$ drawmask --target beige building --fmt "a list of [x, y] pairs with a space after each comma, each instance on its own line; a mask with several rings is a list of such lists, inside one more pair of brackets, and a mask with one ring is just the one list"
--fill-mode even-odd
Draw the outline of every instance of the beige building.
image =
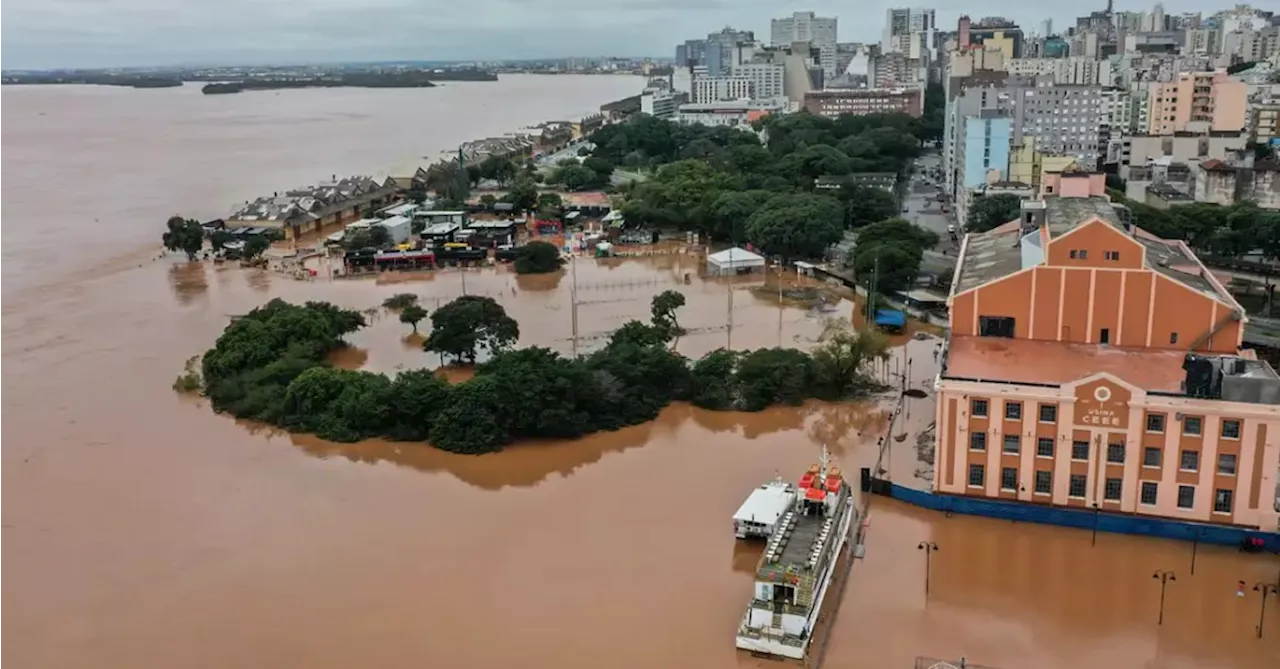
[[1241, 165], [1230, 164], [1219, 160], [1208, 160], [1195, 168], [1195, 201], [1214, 203], [1226, 206], [1240, 202], [1251, 202], [1264, 209], [1280, 210], [1280, 161], [1273, 159]]
[[1077, 160], [1074, 156], [1051, 154], [1038, 150], [1036, 137], [1024, 134], [1021, 144], [1011, 149], [1008, 181], [1028, 184], [1038, 190], [1041, 184], [1043, 174], [1049, 172], [1063, 172], [1076, 165]]
[[1127, 224], [1127, 212], [1100, 195], [1101, 179], [1063, 174], [1054, 181], [1056, 194], [1023, 204], [1022, 217], [992, 231], [965, 236], [949, 297], [951, 329], [936, 387], [938, 436], [934, 490], [939, 493], [1277, 531], [1277, 466], [1280, 462], [1280, 375], [1240, 346], [1246, 321], [1242, 307], [1182, 242], [1163, 240]]
[[1254, 142], [1265, 144], [1280, 139], [1280, 98], [1271, 100], [1266, 100], [1256, 103], [1252, 107], [1252, 115], [1250, 129], [1250, 134]]
[[1212, 159], [1225, 160], [1246, 149], [1248, 137], [1246, 132], [1238, 130], [1230, 132], [1210, 132], [1206, 133], [1180, 132], [1161, 135], [1135, 135], [1122, 138], [1120, 177], [1129, 181], [1131, 168], [1144, 167], [1156, 160], [1165, 159], [1172, 163], [1193, 164]]
[[1244, 82], [1230, 79], [1224, 69], [1211, 72], [1180, 72], [1175, 81], [1164, 83], [1153, 83], [1148, 90], [1149, 104], [1147, 133], [1160, 135], [1176, 132], [1201, 130], [1218, 131], [1233, 131], [1245, 129], [1247, 119], [1247, 87]]

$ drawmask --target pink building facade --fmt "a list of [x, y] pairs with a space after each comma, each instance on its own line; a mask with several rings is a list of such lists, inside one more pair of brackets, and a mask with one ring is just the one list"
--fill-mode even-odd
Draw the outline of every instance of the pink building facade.
[[1278, 475], [1280, 464], [1280, 374], [1241, 346], [1247, 316], [1231, 294], [1181, 242], [1164, 240], [1127, 224], [1125, 214], [1105, 197], [1068, 195], [1096, 192], [1095, 176], [1088, 173], [1047, 174], [1041, 189], [1058, 193], [1024, 203], [1020, 219], [987, 232], [964, 237], [949, 299], [950, 331], [935, 387], [937, 400], [934, 492], [1226, 525], [1275, 532], [1280, 530]]
[[1147, 133], [1157, 135], [1188, 131], [1238, 131], [1245, 128], [1247, 123], [1247, 87], [1245, 82], [1231, 79], [1223, 69], [1212, 72], [1180, 72], [1176, 81], [1152, 84], [1149, 90], [1149, 117]]

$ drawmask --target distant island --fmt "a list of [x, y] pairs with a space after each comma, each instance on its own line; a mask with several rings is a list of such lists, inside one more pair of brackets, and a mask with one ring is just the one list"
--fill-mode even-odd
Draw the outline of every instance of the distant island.
[[306, 88], [358, 87], [365, 88], [423, 88], [434, 87], [438, 81], [497, 81], [497, 75], [491, 72], [475, 69], [454, 69], [448, 70], [382, 71], [346, 72], [308, 76], [294, 76], [245, 79], [238, 81], [210, 83], [201, 88], [204, 94], [227, 94], [253, 90], [272, 90]]

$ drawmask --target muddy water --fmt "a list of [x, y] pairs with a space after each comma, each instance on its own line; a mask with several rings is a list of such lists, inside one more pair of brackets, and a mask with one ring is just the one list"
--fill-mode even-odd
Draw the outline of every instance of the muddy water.
[[[294, 282], [261, 272], [146, 258], [122, 268], [112, 249], [53, 246], [44, 252], [73, 254], [81, 271], [69, 278], [30, 260], [4, 299], [3, 499], [5, 660], [22, 667], [424, 667], [766, 666], [732, 651], [732, 634], [747, 596], [756, 552], [732, 541], [727, 520], [748, 489], [778, 472], [792, 477], [827, 443], [848, 470], [872, 464], [888, 418], [888, 402], [777, 408], [757, 414], [708, 413], [677, 405], [649, 424], [566, 443], [528, 444], [494, 456], [464, 458], [405, 443], [333, 444], [238, 423], [168, 389], [185, 359], [209, 346], [228, 319], [270, 298], [330, 300], [354, 308], [370, 308], [397, 291], [417, 291], [429, 308], [466, 290], [499, 298], [522, 325], [522, 343], [570, 349], [569, 277], [526, 279], [500, 271], [449, 272], [395, 281]], [[856, 565], [828, 653], [828, 667], [910, 666], [917, 655], [967, 659], [996, 667], [1273, 667], [1280, 663], [1280, 607], [1273, 602], [1263, 641], [1253, 638], [1258, 597], [1235, 598], [1235, 581], [1274, 578], [1278, 564], [1220, 549], [1201, 548], [1191, 577], [1189, 545], [1105, 535], [1091, 548], [1089, 533], [940, 515], [874, 499], [867, 559]], [[733, 331], [724, 281], [683, 280], [690, 257], [579, 263], [579, 328], [584, 348], [622, 320], [646, 313], [649, 295], [672, 286], [687, 294], [681, 350], [694, 356], [721, 346], [807, 345], [820, 331], [822, 316], [739, 282], [733, 295]], [[434, 364], [393, 316], [379, 313], [343, 364], [383, 371]], [[933, 420], [927, 398], [910, 402], [890, 470], [910, 468], [910, 434]], [[121, 155], [130, 162], [114, 185], [127, 195], [148, 188], [129, 174], [171, 172], [171, 163]], [[913, 359], [911, 385], [925, 384], [933, 342], [905, 338], [900, 355]], [[39, 221], [9, 212], [6, 240], [37, 246]], [[3, 191], [7, 206], [46, 191], [11, 169]], [[1149, 576], [1154, 569], [1174, 569], [1162, 627], [1155, 624], [1159, 593]], [[124, 236], [140, 235], [119, 198], [102, 203]], [[938, 542], [929, 600], [924, 597], [922, 539]], [[835, 315], [851, 314], [852, 303], [837, 302]]]

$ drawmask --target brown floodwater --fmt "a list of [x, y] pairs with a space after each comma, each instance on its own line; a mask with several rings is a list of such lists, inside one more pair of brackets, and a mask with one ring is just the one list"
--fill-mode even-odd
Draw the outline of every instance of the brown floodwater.
[[[185, 360], [208, 347], [229, 320], [270, 298], [321, 299], [366, 310], [395, 292], [414, 291], [428, 308], [468, 291], [497, 298], [521, 324], [521, 343], [571, 350], [570, 277], [516, 277], [504, 268], [360, 280], [298, 282], [263, 271], [153, 259], [157, 230], [168, 213], [217, 203], [372, 163], [377, 149], [411, 154], [416, 131], [432, 149], [595, 105], [634, 92], [635, 79], [548, 77], [499, 82], [495, 89], [448, 87], [407, 95], [336, 91], [224, 96], [211, 116], [198, 93], [75, 88], [5, 91], [3, 363], [4, 660], [18, 667], [616, 667], [623, 668], [776, 666], [735, 653], [731, 638], [748, 596], [757, 550], [732, 540], [729, 518], [749, 489], [776, 473], [794, 478], [826, 443], [850, 474], [877, 461], [876, 443], [888, 428], [891, 400], [781, 407], [754, 414], [714, 413], [674, 405], [651, 423], [569, 442], [524, 444], [492, 456], [465, 457], [405, 443], [336, 444], [235, 421], [169, 389]], [[1255, 638], [1258, 596], [1235, 597], [1235, 583], [1277, 578], [1276, 560], [1201, 546], [1192, 577], [1188, 544], [1103, 534], [1092, 548], [1088, 532], [938, 514], [877, 498], [871, 504], [866, 559], [855, 564], [826, 656], [829, 667], [909, 667], [920, 654], [1003, 667], [1274, 667], [1280, 665], [1280, 606], [1273, 598], [1262, 641]], [[649, 296], [671, 287], [687, 294], [680, 351], [693, 356], [721, 347], [811, 346], [826, 316], [852, 316], [852, 302], [835, 300], [829, 312], [778, 299], [771, 287], [738, 281], [732, 294], [733, 330], [726, 282], [698, 280], [696, 257], [665, 255], [577, 264], [580, 345], [588, 350], [625, 319], [647, 316]], [[393, 314], [377, 310], [337, 363], [383, 372], [437, 365]], [[886, 467], [898, 478], [912, 475], [914, 434], [933, 422], [930, 398], [908, 400]], [[928, 388], [934, 342], [927, 333], [899, 338], [889, 372], [911, 368], [910, 385]], [[1161, 627], [1154, 569], [1174, 569]], [[922, 540], [937, 542], [929, 598], [925, 598]], [[458, 97], [443, 112], [422, 99], [441, 91]], [[524, 106], [479, 123], [502, 99]], [[536, 93], [546, 85], [574, 99], [548, 102]]]

